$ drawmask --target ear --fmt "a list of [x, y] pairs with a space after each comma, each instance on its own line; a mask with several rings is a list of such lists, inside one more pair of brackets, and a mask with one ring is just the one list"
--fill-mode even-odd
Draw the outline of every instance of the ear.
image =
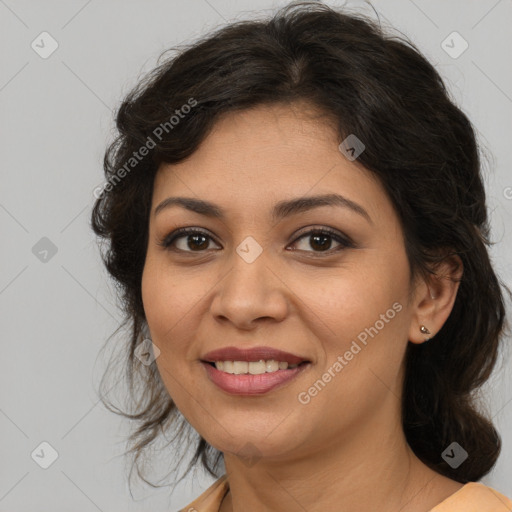
[[[451, 313], [456, 298], [463, 272], [463, 263], [458, 255], [451, 255], [435, 266], [435, 274], [426, 278], [418, 278], [414, 298], [409, 335], [409, 341], [416, 344], [420, 344], [432, 338], [439, 332]], [[431, 334], [421, 332], [422, 325], [429, 330]]]

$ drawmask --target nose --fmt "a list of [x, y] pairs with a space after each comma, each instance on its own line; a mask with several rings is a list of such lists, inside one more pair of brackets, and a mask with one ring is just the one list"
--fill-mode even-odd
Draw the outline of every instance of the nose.
[[289, 307], [288, 293], [289, 289], [279, 275], [279, 270], [271, 264], [264, 251], [258, 258], [250, 263], [244, 260], [237, 252], [233, 251], [231, 267], [217, 285], [211, 305], [211, 313], [218, 322], [230, 322], [239, 329], [246, 330], [251, 330], [263, 322], [280, 322], [286, 317]]

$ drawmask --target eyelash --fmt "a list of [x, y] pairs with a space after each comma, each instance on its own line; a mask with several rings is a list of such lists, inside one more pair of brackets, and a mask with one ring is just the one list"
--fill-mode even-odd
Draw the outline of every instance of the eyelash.
[[[347, 248], [355, 248], [355, 245], [349, 237], [343, 236], [336, 231], [329, 228], [317, 228], [303, 233], [297, 238], [294, 240], [293, 244], [304, 238], [315, 234], [326, 235], [330, 237], [340, 244], [340, 247], [333, 249], [329, 249], [325, 251], [304, 251], [307, 252], [312, 252], [321, 255], [325, 254], [330, 255]], [[193, 251], [186, 251], [179, 249], [171, 248], [171, 245], [180, 238], [192, 235], [202, 235], [212, 240], [217, 243], [210, 235], [203, 231], [196, 228], [180, 228], [165, 237], [159, 244], [167, 250], [185, 253], [203, 253], [207, 250]]]

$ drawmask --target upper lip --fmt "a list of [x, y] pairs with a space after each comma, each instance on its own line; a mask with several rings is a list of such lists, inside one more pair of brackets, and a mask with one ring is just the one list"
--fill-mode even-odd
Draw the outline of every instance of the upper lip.
[[299, 364], [308, 360], [303, 357], [270, 347], [262, 346], [250, 348], [226, 347], [222, 348], [206, 353], [201, 359], [206, 362], [231, 361], [237, 361], [256, 362], [260, 360], [274, 360], [291, 364]]

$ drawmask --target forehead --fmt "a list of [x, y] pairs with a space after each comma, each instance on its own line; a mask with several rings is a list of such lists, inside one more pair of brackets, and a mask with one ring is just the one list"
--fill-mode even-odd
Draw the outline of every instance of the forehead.
[[269, 211], [274, 203], [280, 200], [320, 194], [338, 193], [364, 206], [373, 218], [395, 214], [379, 180], [356, 161], [349, 161], [338, 148], [340, 141], [332, 121], [305, 104], [288, 105], [265, 105], [248, 110], [226, 113], [219, 118], [210, 133], [191, 156], [178, 164], [162, 164], [155, 178], [153, 206], [170, 196], [187, 196], [208, 200], [224, 206], [235, 215], [251, 213], [258, 215], [264, 210]]

